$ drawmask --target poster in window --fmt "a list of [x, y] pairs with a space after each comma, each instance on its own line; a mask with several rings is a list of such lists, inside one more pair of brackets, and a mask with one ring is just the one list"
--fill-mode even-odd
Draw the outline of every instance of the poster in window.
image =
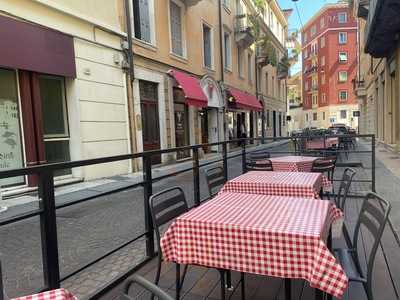
[[[0, 171], [10, 169], [21, 168], [23, 164], [21, 141], [18, 107], [17, 101], [9, 99], [4, 99], [0, 98]], [[0, 187], [24, 183], [24, 177], [13, 177], [11, 178], [0, 179]]]

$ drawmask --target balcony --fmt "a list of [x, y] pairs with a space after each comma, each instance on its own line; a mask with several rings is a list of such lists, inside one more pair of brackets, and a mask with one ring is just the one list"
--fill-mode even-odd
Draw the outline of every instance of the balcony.
[[184, 3], [188, 6], [194, 6], [196, 5], [201, 1], [203, 0], [184, 0]]
[[397, 45], [398, 41], [398, 35], [400, 31], [400, 1], [396, 0], [370, 0], [367, 22], [365, 30], [365, 52], [376, 58], [381, 58], [390, 56]]
[[251, 46], [255, 41], [255, 37], [252, 30], [252, 25], [248, 18], [245, 14], [241, 15], [237, 15], [236, 17], [235, 36], [235, 40], [238, 46], [244, 49], [245, 49]]
[[256, 50], [256, 60], [257, 64], [261, 67], [267, 66], [268, 65], [277, 66], [278, 62], [276, 61], [278, 60], [276, 50], [271, 41], [265, 41], [260, 44], [257, 45]]

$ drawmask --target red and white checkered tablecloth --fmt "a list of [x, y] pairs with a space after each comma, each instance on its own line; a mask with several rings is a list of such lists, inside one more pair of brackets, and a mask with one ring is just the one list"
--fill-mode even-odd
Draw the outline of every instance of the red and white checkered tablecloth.
[[[311, 172], [313, 163], [319, 157], [303, 156], [284, 156], [280, 157], [269, 158], [272, 163], [274, 171], [285, 172]], [[323, 182], [322, 186], [324, 191], [332, 191], [333, 185], [332, 183], [326, 175], [323, 175], [322, 182]]]
[[285, 196], [299, 197], [314, 198], [318, 200], [323, 181], [321, 173], [291, 172], [261, 171], [251, 171], [226, 182], [220, 192], [221, 193], [227, 192], [270, 195]]
[[332, 137], [334, 138], [327, 138], [324, 142], [324, 139], [322, 138], [318, 139], [310, 140], [306, 142], [306, 148], [311, 150], [312, 149], [324, 149], [331, 148], [339, 144], [339, 139], [336, 137]]
[[63, 288], [59, 288], [61, 289], [52, 290], [37, 294], [16, 298], [13, 300], [77, 300], [77, 298], [71, 293], [65, 289]]
[[189, 264], [283, 278], [300, 278], [308, 281], [311, 286], [340, 298], [343, 294], [348, 284], [348, 279], [341, 267], [327, 247], [326, 243], [329, 230], [332, 222], [342, 217], [342, 212], [330, 202], [300, 198], [234, 193], [222, 193], [203, 205], [193, 209], [175, 220], [167, 230], [161, 240], [161, 248], [165, 259], [181, 264]]

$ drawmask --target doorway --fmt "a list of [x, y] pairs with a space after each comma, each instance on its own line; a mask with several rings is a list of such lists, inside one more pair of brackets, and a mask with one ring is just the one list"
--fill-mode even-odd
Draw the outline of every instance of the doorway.
[[279, 133], [279, 137], [283, 136], [282, 135], [282, 113], [279, 113], [278, 123]]
[[276, 120], [276, 111], [273, 111], [273, 116], [272, 120], [273, 124], [272, 123], [273, 127], [273, 137], [275, 138], [277, 135]]
[[[140, 80], [139, 82], [140, 100], [141, 105], [142, 125], [143, 149], [145, 151], [156, 150], [160, 150], [160, 138], [159, 121], [158, 98], [158, 84], [152, 82]], [[153, 155], [151, 160], [153, 164], [161, 164], [161, 155]]]
[[[209, 143], [209, 127], [208, 122], [209, 124], [209, 118], [208, 113], [210, 112], [206, 109], [204, 109], [200, 112], [201, 120], [201, 142], [202, 144], [206, 144]], [[211, 151], [210, 148], [211, 147], [205, 146], [203, 149], [204, 153], [208, 153]]]
[[[175, 137], [176, 147], [181, 147], [190, 145], [189, 126], [189, 122], [188, 120], [189, 116], [189, 112], [188, 107], [185, 102], [185, 98], [182, 90], [178, 88], [173, 89], [174, 108], [175, 130]], [[177, 159], [184, 159], [190, 156], [190, 150], [182, 150], [177, 152]]]

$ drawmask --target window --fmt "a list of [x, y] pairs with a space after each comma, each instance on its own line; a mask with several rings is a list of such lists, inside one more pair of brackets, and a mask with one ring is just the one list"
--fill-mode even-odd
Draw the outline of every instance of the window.
[[325, 66], [325, 56], [322, 56], [321, 59], [321, 63], [320, 61], [321, 65], [321, 66]]
[[343, 119], [347, 119], [347, 111], [345, 110], [340, 110], [340, 118]]
[[274, 96], [275, 96], [275, 78], [276, 77], [272, 76], [272, 91], [271, 95]]
[[320, 20], [320, 27], [322, 30], [325, 26], [325, 19], [323, 16]]
[[318, 42], [317, 41], [311, 44], [311, 53], [314, 55], [318, 54], [317, 53], [318, 46]]
[[343, 63], [347, 62], [348, 59], [347, 54], [346, 52], [339, 52], [339, 62]]
[[347, 71], [339, 71], [338, 75], [339, 79], [339, 82], [347, 82], [348, 77], [347, 75]]
[[248, 78], [249, 82], [252, 82], [253, 80], [253, 69], [252, 71], [253, 66], [252, 59], [252, 54], [250, 53], [248, 53], [247, 63], [248, 67]]
[[345, 12], [342, 12], [338, 13], [338, 22], [341, 23], [346, 23], [347, 21], [347, 13]]
[[226, 32], [224, 32], [224, 66], [226, 70], [231, 70], [232, 63], [231, 59], [231, 37], [230, 33]]
[[321, 84], [325, 84], [325, 75], [324, 72], [321, 76]]
[[308, 39], [308, 37], [307, 32], [304, 32], [304, 36], [303, 39], [304, 43], [306, 43]]
[[339, 100], [343, 102], [346, 101], [347, 101], [348, 97], [348, 92], [346, 91], [340, 91], [339, 94]]
[[325, 120], [326, 118], [325, 112], [323, 112], [322, 115], [322, 119]]
[[347, 42], [347, 33], [345, 32], [339, 32], [339, 44], [346, 44]]
[[184, 57], [185, 56], [184, 49], [184, 43], [183, 36], [184, 38], [183, 21], [183, 11], [184, 7], [182, 7], [172, 0], [170, 0], [170, 25], [171, 45], [171, 49], [172, 53], [176, 54], [176, 55]]
[[[326, 94], [324, 93], [322, 93], [321, 98], [321, 103], [326, 103]], [[322, 118], [325, 119], [325, 118], [326, 117]]]
[[136, 1], [133, 1], [133, 18], [134, 36], [138, 39], [148, 43], [154, 43], [154, 27], [153, 14], [150, 12], [153, 12], [153, 0], [140, 0]]
[[212, 52], [212, 31], [210, 27], [205, 24], [203, 24], [203, 50], [204, 66], [211, 69], [213, 68], [213, 64], [212, 57], [213, 57]]
[[316, 29], [316, 25], [313, 25], [310, 30], [310, 35], [311, 37], [315, 35], [317, 30]]
[[305, 117], [306, 122], [308, 122], [308, 112], [307, 114], [306, 112]]
[[322, 37], [321, 38], [320, 43], [320, 47], [323, 48], [325, 47], [325, 36], [324, 36]]
[[318, 95], [313, 95], [312, 98], [312, 105], [318, 105]]
[[317, 113], [313, 113], [313, 121], [317, 121], [318, 117], [318, 114]]
[[265, 74], [265, 92], [268, 96], [269, 88], [269, 76], [267, 71]]
[[242, 48], [238, 47], [237, 48], [237, 59], [238, 71], [239, 77], [243, 78], [244, 77], [243, 72], [243, 52]]
[[[7, 169], [22, 168], [24, 164], [23, 161], [23, 146], [21, 140], [20, 118], [18, 98], [18, 92], [16, 72], [14, 71], [0, 68], [0, 134], [1, 138], [0, 149], [1, 156], [0, 163], [0, 171], [3, 171]], [[24, 176], [12, 177], [0, 179], [0, 186], [9, 186], [24, 183]]]

